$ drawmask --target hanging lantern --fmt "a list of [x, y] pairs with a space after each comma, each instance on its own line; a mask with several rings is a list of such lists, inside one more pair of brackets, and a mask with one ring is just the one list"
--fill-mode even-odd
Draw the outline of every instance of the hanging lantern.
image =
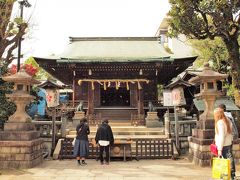
[[139, 75], [143, 75], [143, 70], [141, 69], [140, 68]]
[[156, 68], [156, 77], [158, 74], [158, 70]]
[[88, 75], [92, 75], [92, 70], [90, 68], [88, 71]]

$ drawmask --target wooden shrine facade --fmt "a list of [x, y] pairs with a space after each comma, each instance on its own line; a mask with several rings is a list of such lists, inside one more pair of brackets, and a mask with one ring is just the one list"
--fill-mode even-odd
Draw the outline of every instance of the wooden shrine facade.
[[111, 120], [130, 120], [133, 115], [143, 119], [145, 114], [144, 108], [144, 104], [150, 101], [154, 102], [158, 100], [157, 88], [157, 84], [166, 84], [174, 77], [183, 71], [192, 64], [196, 57], [190, 57], [174, 58], [172, 54], [167, 53], [156, 37], [113, 37], [111, 38], [70, 38], [70, 42], [69, 46], [62, 55], [55, 57], [43, 58], [35, 57], [35, 60], [48, 72], [67, 85], [71, 85], [73, 92], [72, 101], [83, 101], [86, 105], [85, 109], [88, 116], [100, 115], [101, 118], [107, 117]]

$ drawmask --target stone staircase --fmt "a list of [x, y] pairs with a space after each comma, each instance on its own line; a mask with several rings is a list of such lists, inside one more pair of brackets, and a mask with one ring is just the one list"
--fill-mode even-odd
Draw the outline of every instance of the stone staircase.
[[[163, 138], [167, 137], [164, 135], [164, 129], [163, 127], [155, 128], [148, 128], [144, 126], [135, 126], [137, 127], [131, 126], [119, 126], [115, 126], [110, 123], [114, 136], [115, 139], [123, 139], [121, 138], [130, 139], [134, 139], [142, 137], [147, 138], [154, 138], [152, 137], [159, 138]], [[94, 138], [97, 130], [97, 126], [90, 126], [90, 132], [89, 139]], [[72, 130], [70, 131], [69, 131], [66, 137], [74, 138], [76, 135], [76, 131]], [[122, 121], [121, 124], [123, 124]]]

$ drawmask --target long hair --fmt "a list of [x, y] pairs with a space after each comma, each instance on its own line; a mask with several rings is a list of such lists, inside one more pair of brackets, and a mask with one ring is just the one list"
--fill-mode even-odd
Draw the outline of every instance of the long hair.
[[224, 110], [220, 108], [218, 108], [214, 110], [214, 118], [215, 122], [216, 132], [217, 134], [218, 132], [217, 122], [220, 120], [223, 120], [227, 127], [227, 131], [230, 135], [232, 131], [232, 130], [230, 126], [230, 123], [226, 116], [225, 117]]

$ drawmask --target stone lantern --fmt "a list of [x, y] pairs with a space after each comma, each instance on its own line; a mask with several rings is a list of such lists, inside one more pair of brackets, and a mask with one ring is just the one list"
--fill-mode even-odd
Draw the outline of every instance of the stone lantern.
[[27, 123], [31, 122], [31, 117], [27, 114], [25, 110], [27, 104], [28, 105], [34, 98], [34, 96], [30, 95], [30, 91], [32, 83], [33, 84], [39, 84], [40, 82], [32, 78], [32, 76], [28, 75], [24, 70], [20, 70], [19, 72], [13, 75], [5, 77], [3, 77], [3, 80], [9, 82], [13, 82], [14, 84], [13, 94], [7, 94], [6, 97], [7, 97], [13, 102], [14, 102], [17, 107], [16, 111], [13, 115], [9, 117], [8, 122], [11, 123]]
[[206, 64], [202, 72], [195, 73], [196, 77], [190, 78], [189, 82], [197, 86], [200, 85], [200, 93], [195, 95], [195, 97], [203, 100], [205, 105], [204, 112], [199, 116], [199, 120], [197, 123], [197, 128], [192, 130], [192, 135], [189, 139], [189, 150], [194, 162], [202, 166], [210, 165], [210, 159], [211, 157], [209, 149], [209, 145], [213, 142], [214, 134], [214, 120], [213, 116], [214, 106], [216, 98], [222, 95], [222, 92], [217, 90], [217, 81], [222, 80], [227, 78], [228, 76], [227, 74], [223, 74], [213, 71], [209, 66], [209, 64]]
[[31, 118], [25, 111], [26, 105], [30, 103], [30, 101], [34, 99], [34, 96], [30, 95], [30, 86], [39, 82], [35, 80], [22, 69], [14, 75], [3, 77], [3, 80], [14, 83], [13, 93], [6, 95], [9, 99], [15, 103], [17, 107], [16, 111], [13, 115], [9, 117], [8, 122], [4, 126], [4, 131], [0, 131], [0, 168], [30, 168], [42, 162], [42, 147], [43, 141], [40, 137], [40, 133], [35, 130], [35, 125], [31, 123]]

